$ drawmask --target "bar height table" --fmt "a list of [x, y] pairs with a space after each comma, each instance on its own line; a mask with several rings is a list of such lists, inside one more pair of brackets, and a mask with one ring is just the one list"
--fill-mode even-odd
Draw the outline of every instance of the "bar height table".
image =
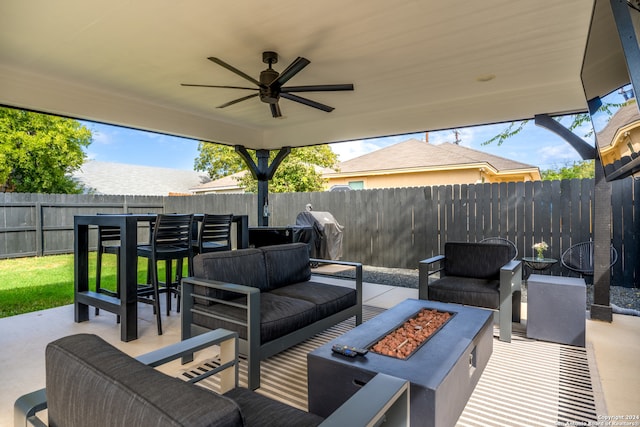
[[[121, 320], [121, 340], [126, 342], [138, 339], [137, 318], [137, 244], [138, 222], [150, 222], [157, 216], [153, 214], [107, 214], [105, 215], [75, 215], [74, 220], [74, 316], [75, 322], [81, 322], [89, 320], [89, 306], [93, 306], [106, 311], [119, 315]], [[89, 290], [89, 226], [108, 226], [119, 227], [121, 238], [118, 271], [121, 286], [119, 298]], [[233, 220], [237, 225], [237, 248], [248, 248], [248, 215], [235, 215]], [[195, 214], [193, 219], [197, 219], [203, 215]]]

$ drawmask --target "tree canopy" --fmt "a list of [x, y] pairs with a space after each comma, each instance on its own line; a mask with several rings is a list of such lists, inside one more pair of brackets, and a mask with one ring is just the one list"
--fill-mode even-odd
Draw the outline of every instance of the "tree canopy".
[[[290, 153], [281, 163], [269, 185], [269, 192], [299, 192], [322, 191], [325, 181], [317, 168], [333, 168], [337, 163], [337, 156], [328, 145], [320, 145], [306, 147], [292, 148]], [[200, 142], [198, 148], [199, 154], [194, 163], [195, 170], [206, 171], [213, 180], [218, 179], [239, 172], [249, 170], [241, 156], [235, 152], [233, 147], [212, 143]], [[248, 192], [257, 192], [257, 180], [249, 173], [248, 173], [238, 179], [240, 185]], [[256, 162], [255, 150], [248, 150]], [[277, 151], [273, 151], [269, 154], [272, 161]]]
[[91, 131], [75, 120], [10, 108], [0, 107], [0, 187], [5, 191], [29, 193], [82, 193], [82, 187], [71, 178], [70, 174], [81, 166], [85, 158], [83, 148], [90, 145], [92, 138]]
[[559, 180], [568, 179], [595, 178], [595, 161], [593, 160], [587, 160], [575, 162], [571, 165], [567, 165], [562, 167], [549, 169], [540, 172], [543, 180]]

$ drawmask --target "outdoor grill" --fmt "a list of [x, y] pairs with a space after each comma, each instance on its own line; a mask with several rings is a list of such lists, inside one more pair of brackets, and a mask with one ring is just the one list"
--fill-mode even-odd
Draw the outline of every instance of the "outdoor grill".
[[296, 225], [301, 226], [308, 226], [313, 228], [314, 242], [311, 253], [311, 257], [316, 258], [332, 260], [339, 260], [342, 256], [342, 252], [343, 226], [341, 226], [330, 212], [312, 211], [307, 210], [299, 213], [296, 219]]

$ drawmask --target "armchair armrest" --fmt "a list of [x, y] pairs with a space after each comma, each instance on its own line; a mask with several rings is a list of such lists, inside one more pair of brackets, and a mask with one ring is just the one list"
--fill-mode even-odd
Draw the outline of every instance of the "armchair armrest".
[[[188, 383], [196, 383], [212, 375], [221, 373], [221, 383], [222, 393], [238, 386], [238, 334], [224, 329], [217, 329], [165, 347], [140, 356], [135, 359], [151, 367], [157, 367], [182, 357], [191, 355], [195, 352], [216, 345], [220, 345], [220, 366], [190, 379]], [[228, 369], [233, 367], [233, 371]]]
[[[247, 321], [243, 326], [247, 327], [251, 354], [256, 354], [260, 341], [260, 290], [254, 287], [206, 279], [201, 279], [192, 277], [182, 278], [181, 287], [181, 298], [182, 304], [181, 317], [181, 334], [183, 341], [191, 337], [191, 325], [193, 322], [194, 302], [194, 298], [209, 300], [218, 303], [241, 308], [247, 311]], [[195, 294], [194, 289], [196, 285], [235, 293], [246, 296], [246, 304], [223, 300]], [[182, 356], [182, 364], [193, 361], [193, 353], [185, 352]], [[230, 319], [233, 322], [238, 323], [236, 320]], [[202, 312], [201, 314], [208, 315], [207, 313]], [[218, 318], [224, 318], [222, 315]]]
[[[314, 258], [310, 258], [310, 263], [317, 263], [339, 265], [355, 267], [356, 271], [355, 283], [356, 287], [357, 302], [358, 306], [362, 307], [363, 287], [363, 271], [362, 264], [358, 262], [320, 259]], [[362, 322], [362, 313], [360, 310], [356, 317], [356, 325], [360, 325]]]
[[[499, 296], [500, 302], [499, 313], [500, 341], [511, 342], [511, 337], [513, 314], [513, 293], [517, 291], [521, 291], [522, 271], [522, 262], [518, 260], [512, 260], [500, 268], [500, 275]], [[516, 317], [519, 317], [519, 312], [517, 312]], [[519, 298], [516, 300], [519, 305]]]
[[349, 425], [356, 426], [376, 426], [382, 424], [393, 426], [409, 426], [409, 381], [384, 374], [378, 374], [319, 425], [323, 427], [340, 427]]
[[43, 388], [21, 396], [18, 398], [14, 404], [14, 427], [38, 426], [36, 427], [47, 426], [35, 414], [47, 408], [46, 389]]
[[[511, 286], [511, 292], [521, 290], [522, 274], [522, 261], [518, 260], [511, 260], [510, 262], [504, 265], [501, 269], [500, 278], [501, 282], [504, 280], [505, 283], [510, 282]], [[502, 287], [501, 290], [502, 293]]]
[[[441, 272], [444, 268], [443, 262], [441, 262], [445, 260], [445, 255], [439, 255], [423, 260], [419, 261], [419, 299], [424, 300], [428, 300], [428, 291], [429, 277], [434, 274]], [[436, 263], [440, 263], [437, 269], [434, 270], [430, 270], [430, 266]]]

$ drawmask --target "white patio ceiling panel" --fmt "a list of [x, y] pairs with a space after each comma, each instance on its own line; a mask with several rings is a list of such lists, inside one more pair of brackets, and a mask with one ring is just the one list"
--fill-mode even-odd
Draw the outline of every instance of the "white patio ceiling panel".
[[[140, 0], [103, 2], [4, 0], [0, 6], [0, 100], [1, 104], [228, 144], [241, 144], [251, 148], [278, 148], [463, 126], [527, 118], [540, 113], [560, 113], [586, 109], [580, 73], [593, 2], [589, 0], [541, 0], [534, 2], [504, 0], [458, 3], [443, 0], [339, 1], [308, 2], [299, 0], [214, 2], [207, 0], [184, 2]], [[299, 55], [308, 58], [312, 63], [287, 83], [291, 85], [354, 83], [356, 91], [311, 93], [301, 95], [336, 108], [330, 114], [281, 98], [282, 119], [272, 119], [268, 106], [255, 98], [220, 110], [216, 106], [250, 93], [238, 90], [180, 87], [180, 83], [252, 86], [248, 82], [205, 58], [215, 56], [256, 78], [265, 67], [260, 55], [267, 49], [281, 54], [275, 69], [281, 71]], [[493, 81], [477, 81], [492, 74]]]

